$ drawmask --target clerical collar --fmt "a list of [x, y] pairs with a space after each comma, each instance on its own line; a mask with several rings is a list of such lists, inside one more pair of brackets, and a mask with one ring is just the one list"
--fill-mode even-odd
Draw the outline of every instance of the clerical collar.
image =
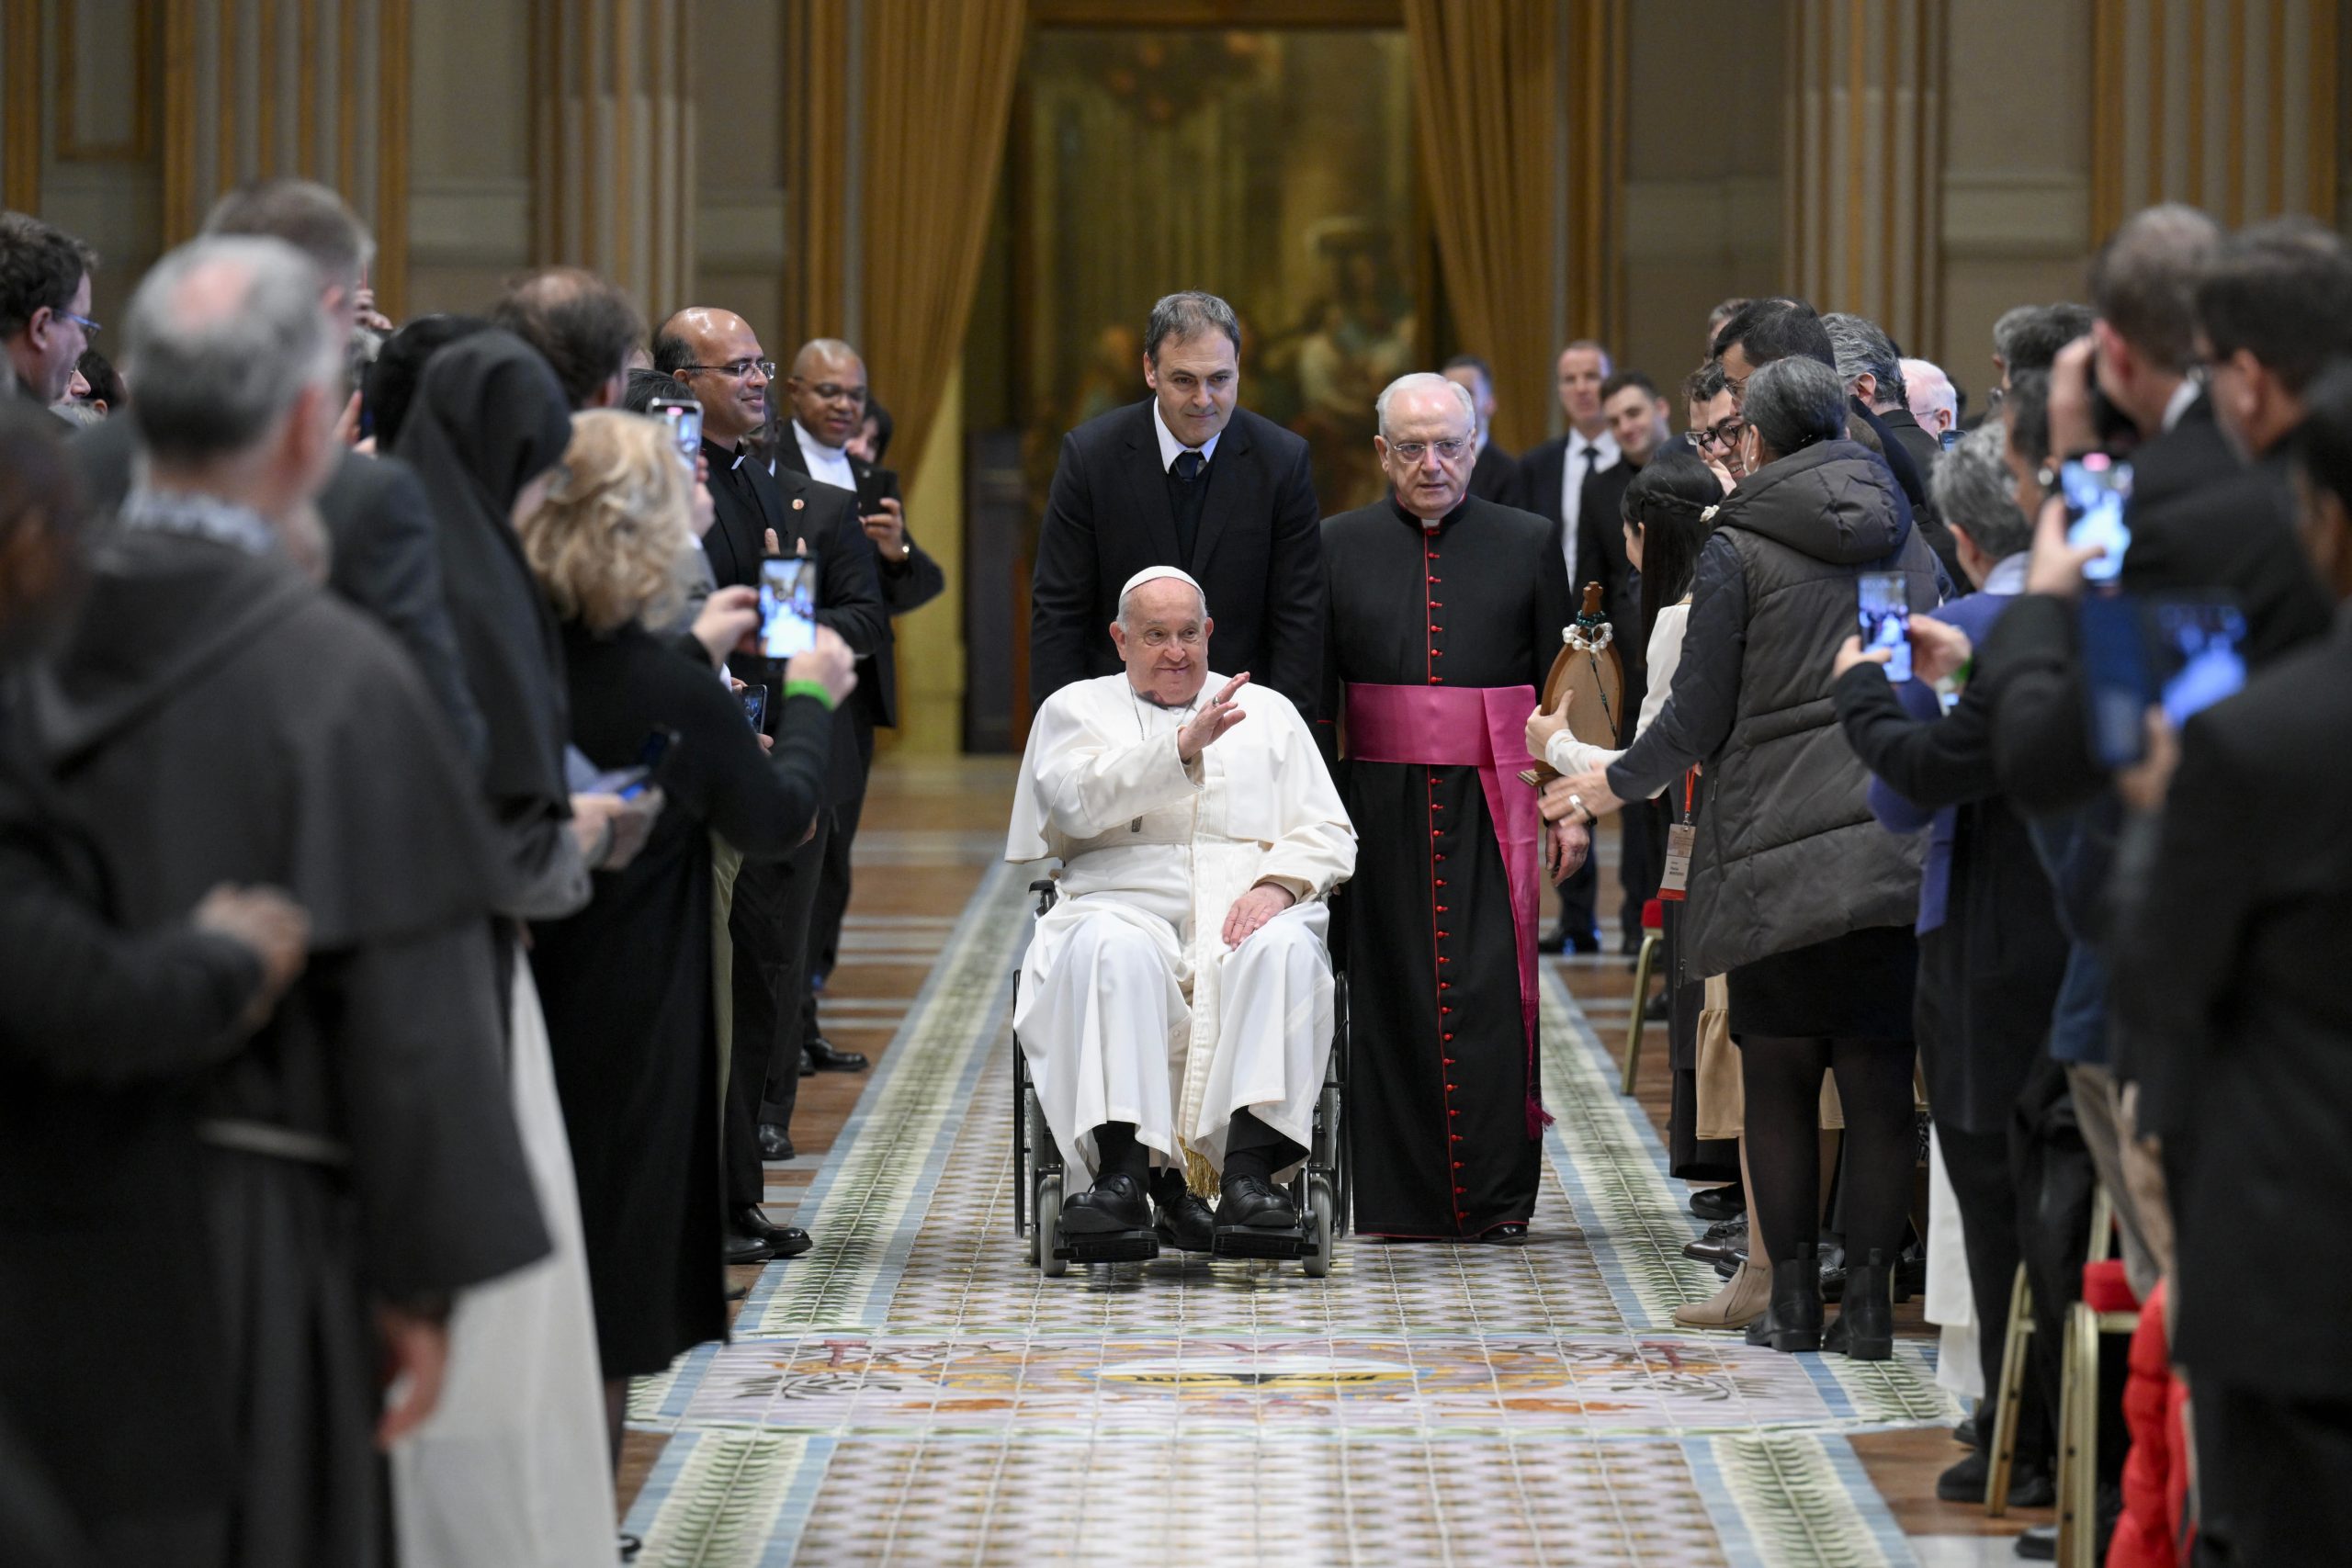
[[828, 446], [815, 437], [795, 418], [790, 422], [791, 433], [811, 478], [839, 488], [854, 491], [856, 485], [854, 470], [846, 452], [841, 448]]
[[1164, 702], [1154, 694], [1136, 689], [1130, 681], [1129, 687], [1131, 694], [1139, 702], [1168, 712], [1186, 712], [1197, 705], [1200, 699], [1199, 691], [1181, 705]]
[[1424, 519], [1407, 509], [1397, 498], [1392, 489], [1390, 499], [1391, 509], [1398, 518], [1420, 531], [1432, 534], [1441, 531], [1462, 513], [1471, 499], [1466, 491], [1462, 501], [1447, 513], [1436, 520]]
[[141, 529], [202, 537], [260, 556], [277, 555], [282, 546], [277, 531], [252, 509], [211, 496], [187, 492], [163, 492], [141, 489], [131, 491], [118, 513], [118, 525], [126, 529]]

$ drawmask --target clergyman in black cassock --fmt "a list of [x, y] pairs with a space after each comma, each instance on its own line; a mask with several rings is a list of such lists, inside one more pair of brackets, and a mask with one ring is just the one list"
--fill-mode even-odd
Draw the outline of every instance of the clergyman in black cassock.
[[[1360, 840], [1357, 874], [1343, 897], [1352, 1038], [1349, 1088], [1355, 1226], [1365, 1235], [1469, 1239], [1529, 1221], [1539, 1185], [1542, 1124], [1532, 1000], [1523, 1000], [1522, 961], [1533, 964], [1532, 907], [1518, 931], [1509, 873], [1479, 767], [1372, 761], [1351, 735], [1339, 780]], [[1351, 688], [1531, 688], [1524, 708], [1532, 708], [1572, 612], [1556, 523], [1467, 497], [1429, 526], [1393, 498], [1325, 521], [1323, 545], [1329, 604], [1321, 715], [1327, 724], [1359, 707]], [[1499, 755], [1501, 790], [1522, 790], [1523, 737], [1517, 756]], [[1534, 877], [1537, 849], [1528, 844], [1522, 876]]]
[[490, 926], [494, 856], [473, 777], [406, 656], [380, 629], [312, 586], [255, 531], [252, 547], [200, 535], [216, 515], [153, 515], [100, 549], [83, 620], [35, 695], [41, 743], [131, 931], [175, 922], [219, 882], [285, 886], [312, 913], [313, 953], [307, 974], [252, 1043], [204, 1083], [203, 1147], [187, 1177], [201, 1189], [225, 1334], [218, 1355], [228, 1382], [246, 1392], [237, 1432], [238, 1562], [266, 1564], [372, 1563], [379, 1524], [378, 1358], [370, 1300], [431, 1309], [452, 1292], [534, 1261], [548, 1249], [501, 1072], [501, 1002], [493, 987]]

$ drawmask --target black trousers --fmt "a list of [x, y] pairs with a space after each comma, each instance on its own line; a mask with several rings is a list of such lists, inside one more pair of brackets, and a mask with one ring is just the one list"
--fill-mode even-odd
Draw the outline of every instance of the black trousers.
[[[1958, 1207], [1973, 1295], [1984, 1395], [1978, 1413], [1979, 1447], [1988, 1450], [1997, 1416], [2003, 1358], [2013, 1284], [2021, 1256], [2026, 1213], [2017, 1173], [2018, 1150], [2009, 1133], [1982, 1134], [1965, 1131], [1939, 1117], [1936, 1121], [1937, 1138]], [[2046, 1395], [2056, 1386], [2058, 1368], [2054, 1346], [2038, 1333], [2028, 1340], [2030, 1359], [2020, 1402], [2016, 1452], [2019, 1464], [2044, 1464], [2054, 1450], [2054, 1409]]]
[[2199, 1375], [2191, 1366], [2191, 1407], [2196, 1437], [2200, 1517], [2195, 1562], [2209, 1568], [2266, 1568], [2272, 1564], [2317, 1564], [2345, 1562], [2352, 1529], [2352, 1400], [2322, 1396], [2305, 1399]]
[[818, 869], [830, 836], [830, 814], [820, 811], [815, 836], [784, 862], [745, 863], [736, 883], [729, 932], [735, 944], [732, 993], [734, 1019], [725, 1117], [724, 1156], [729, 1205], [758, 1204], [765, 1193], [756, 1128], [763, 1121], [788, 1126], [797, 1100], [802, 1040], [800, 1007], [785, 1004], [802, 996]]
[[[875, 743], [874, 727], [862, 713], [853, 711], [848, 723], [836, 726], [835, 743], [838, 748], [845, 737], [854, 742], [854, 778], [837, 780], [836, 797], [831, 807], [832, 829], [818, 874], [818, 886], [809, 938], [808, 976], [810, 991], [823, 984], [836, 966], [842, 930], [852, 892], [852, 851], [868, 786]], [[813, 1001], [807, 1017], [809, 1032], [814, 1032]], [[835, 758], [836, 775], [844, 759]]]

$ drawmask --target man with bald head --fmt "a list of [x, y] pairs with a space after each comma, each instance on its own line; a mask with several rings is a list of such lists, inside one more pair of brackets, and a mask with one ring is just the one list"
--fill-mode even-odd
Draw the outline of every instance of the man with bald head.
[[1363, 844], [1346, 908], [1353, 1040], [1349, 1092], [1357, 1229], [1401, 1238], [1523, 1240], [1538, 1187], [1543, 1125], [1535, 1055], [1538, 870], [1557, 881], [1584, 863], [1589, 837], [1545, 831], [1520, 771], [1529, 764], [1522, 730], [1573, 613], [1558, 522], [1468, 495], [1476, 414], [1468, 392], [1436, 374], [1401, 377], [1379, 396], [1375, 452], [1393, 487], [1390, 498], [1323, 524], [1329, 614], [1319, 720], [1344, 728], [1344, 796]]
[[[1023, 962], [1014, 1029], [1069, 1177], [1061, 1226], [1075, 1235], [1154, 1228], [1170, 1246], [1207, 1252], [1218, 1228], [1291, 1230], [1300, 1218], [1276, 1180], [1306, 1156], [1335, 1023], [1327, 898], [1355, 864], [1355, 837], [1307, 726], [1293, 703], [1249, 677], [1211, 672], [1209, 604], [1197, 581], [1177, 568], [1145, 567], [1122, 585], [1106, 639], [1121, 669], [1062, 686], [1040, 706], [1030, 731], [1004, 854], [1012, 863], [1057, 858], [1060, 898], [1038, 921]], [[1222, 1174], [1216, 1216], [1187, 1189], [1188, 1166]]]
[[[945, 588], [943, 570], [906, 532], [897, 472], [852, 456], [845, 448], [861, 433], [869, 404], [866, 369], [853, 346], [837, 339], [819, 338], [802, 345], [785, 384], [789, 423], [771, 446], [779, 470], [788, 469], [855, 495], [864, 544], [889, 615], [906, 615], [936, 598]], [[818, 1029], [816, 998], [836, 962], [840, 932], [851, 890], [852, 844], [862, 812], [876, 728], [896, 726], [898, 700], [894, 634], [887, 619], [870, 660], [861, 665], [856, 690], [837, 710], [828, 783], [831, 831], [818, 882], [808, 962], [808, 984], [802, 1001], [804, 1052], [816, 1070], [857, 1071], [867, 1066], [864, 1055], [836, 1050]]]
[[[872, 657], [888, 635], [888, 616], [854, 494], [780, 466], [775, 471], [752, 451], [751, 438], [765, 425], [775, 368], [749, 321], [724, 309], [696, 306], [679, 310], [655, 330], [654, 368], [680, 383], [700, 404], [715, 522], [702, 538], [716, 586], [757, 585], [763, 558], [805, 554], [818, 560], [818, 620], [836, 630], [861, 660]], [[764, 1190], [761, 1160], [792, 1157], [788, 1129], [801, 1070], [806, 956], [820, 872], [831, 828], [831, 813], [820, 809], [809, 840], [786, 863], [747, 863], [736, 882], [732, 910], [734, 1029], [730, 1051], [725, 1148], [729, 1209], [729, 1258], [739, 1262], [806, 1250], [805, 1234], [770, 1223], [759, 1207]], [[738, 677], [782, 690], [781, 673], [763, 660], [739, 654], [731, 662]]]

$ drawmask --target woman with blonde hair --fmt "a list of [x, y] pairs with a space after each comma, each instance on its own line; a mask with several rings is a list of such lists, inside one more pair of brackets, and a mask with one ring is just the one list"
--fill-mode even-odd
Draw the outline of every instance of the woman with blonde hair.
[[673, 622], [685, 590], [678, 567], [690, 533], [696, 480], [662, 424], [640, 414], [598, 410], [575, 416], [572, 437], [546, 501], [519, 525], [526, 557], [559, 617], [569, 684], [571, 743], [599, 770], [635, 765], [650, 733], [673, 733], [660, 779], [666, 805], [644, 849], [622, 872], [599, 874], [586, 909], [535, 927], [535, 957], [573, 1154], [616, 1459], [627, 1379], [664, 1370], [682, 1350], [726, 1334], [718, 1147], [719, 1060], [712, 976], [712, 833], [752, 860], [783, 859], [803, 840], [821, 802], [833, 708], [855, 685], [851, 652], [829, 628], [786, 667], [773, 751], [767, 756], [722, 673], [647, 628]]

